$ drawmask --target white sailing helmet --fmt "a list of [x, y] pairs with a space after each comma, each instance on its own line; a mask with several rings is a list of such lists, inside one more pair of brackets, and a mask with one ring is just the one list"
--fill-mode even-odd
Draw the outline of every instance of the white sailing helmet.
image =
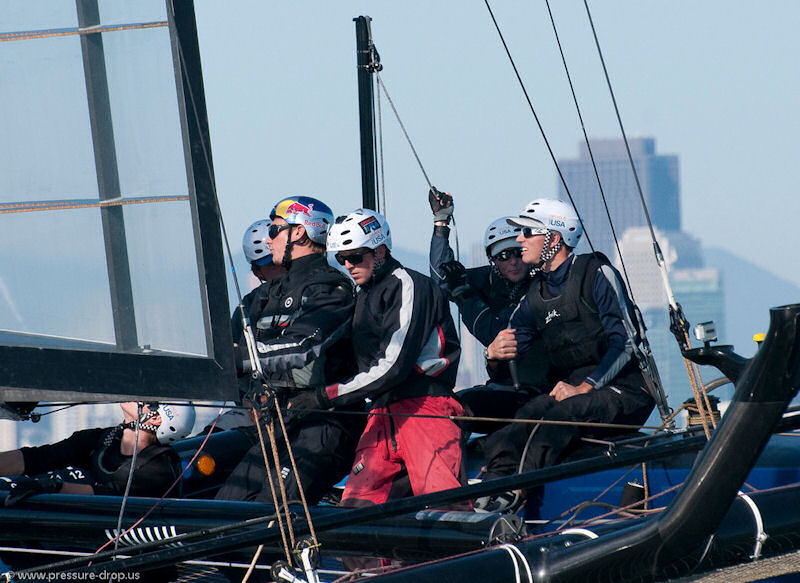
[[247, 259], [251, 264], [262, 265], [272, 262], [272, 256], [269, 248], [266, 242], [268, 237], [268, 231], [272, 222], [269, 218], [253, 222], [245, 231], [243, 236], [242, 245], [244, 253]]
[[573, 248], [577, 246], [583, 233], [583, 228], [577, 214], [571, 205], [558, 199], [540, 198], [530, 202], [519, 216], [508, 220], [509, 225], [521, 227], [541, 227], [542, 225], [549, 230], [559, 232], [565, 245]]
[[487, 256], [491, 258], [504, 250], [515, 247], [522, 246], [515, 240], [521, 231], [521, 227], [509, 224], [507, 220], [515, 217], [508, 216], [499, 218], [492, 222], [487, 228], [484, 235], [484, 246]]
[[186, 437], [191, 434], [195, 421], [196, 415], [194, 406], [188, 405], [160, 404], [157, 411], [161, 418], [161, 423], [158, 427], [156, 433], [156, 437], [161, 444], [166, 444], [178, 441]]
[[390, 228], [384, 216], [370, 209], [358, 209], [346, 215], [337, 217], [328, 235], [327, 252], [334, 252], [362, 248], [375, 249], [381, 245], [385, 245], [390, 251], [392, 244]]

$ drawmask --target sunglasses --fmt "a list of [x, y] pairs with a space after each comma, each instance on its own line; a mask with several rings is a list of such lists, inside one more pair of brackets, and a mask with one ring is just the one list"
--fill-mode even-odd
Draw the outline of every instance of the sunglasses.
[[373, 251], [365, 251], [360, 253], [355, 253], [344, 255], [341, 253], [336, 253], [335, 256], [336, 261], [341, 265], [344, 266], [346, 261], [355, 266], [361, 264], [363, 260], [365, 255]]
[[493, 259], [498, 262], [504, 262], [508, 260], [512, 257], [521, 258], [522, 256], [522, 248], [510, 248], [504, 250], [493, 256]]
[[283, 230], [290, 229], [292, 225], [288, 224], [283, 225], [271, 224], [268, 230], [268, 237], [271, 239], [275, 239]]
[[523, 227], [522, 230], [523, 237], [528, 238], [532, 237], [536, 235], [543, 235], [547, 233], [547, 229], [539, 227]]

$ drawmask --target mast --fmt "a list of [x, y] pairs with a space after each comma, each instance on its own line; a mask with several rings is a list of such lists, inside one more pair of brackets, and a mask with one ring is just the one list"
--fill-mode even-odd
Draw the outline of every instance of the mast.
[[371, 18], [367, 16], [360, 16], [354, 19], [356, 30], [356, 40], [359, 106], [359, 116], [362, 178], [362, 208], [377, 210], [377, 187], [375, 123], [373, 82], [372, 75], [376, 72], [381, 70], [380, 59], [372, 41], [371, 30]]

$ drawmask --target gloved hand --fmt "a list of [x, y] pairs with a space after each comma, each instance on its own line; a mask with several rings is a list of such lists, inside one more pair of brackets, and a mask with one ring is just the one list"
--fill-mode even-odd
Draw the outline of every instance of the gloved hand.
[[5, 507], [9, 507], [30, 496], [43, 493], [53, 493], [58, 492], [63, 484], [63, 481], [58, 474], [52, 473], [31, 477], [23, 475], [17, 476], [10, 478], [6, 477], [2, 478], [4, 489], [6, 487], [10, 490], [2, 502]]
[[454, 206], [453, 197], [448, 193], [441, 192], [434, 187], [431, 187], [429, 191], [429, 201], [434, 217], [434, 222], [439, 221], [443, 221], [449, 224], [453, 214]]
[[466, 271], [464, 266], [458, 261], [453, 260], [442, 264], [440, 268], [450, 294], [453, 301], [458, 301], [470, 294], [472, 290], [466, 280]]
[[296, 411], [310, 409], [328, 409], [331, 405], [327, 398], [324, 397], [321, 392], [314, 389], [306, 389], [300, 391], [298, 394], [290, 398], [287, 407], [290, 411]]

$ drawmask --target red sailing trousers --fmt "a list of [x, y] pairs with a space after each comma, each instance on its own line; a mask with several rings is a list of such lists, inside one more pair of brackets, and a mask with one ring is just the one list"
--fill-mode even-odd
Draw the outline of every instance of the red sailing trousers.
[[453, 421], [446, 419], [402, 416], [407, 415], [432, 415], [436, 416], [463, 415], [461, 405], [452, 397], [423, 397], [405, 399], [373, 410], [366, 427], [357, 446], [354, 465], [347, 480], [341, 504], [350, 507], [382, 503], [390, 499], [409, 495], [409, 486], [414, 495], [430, 493], [463, 485], [463, 478], [461, 430]]

